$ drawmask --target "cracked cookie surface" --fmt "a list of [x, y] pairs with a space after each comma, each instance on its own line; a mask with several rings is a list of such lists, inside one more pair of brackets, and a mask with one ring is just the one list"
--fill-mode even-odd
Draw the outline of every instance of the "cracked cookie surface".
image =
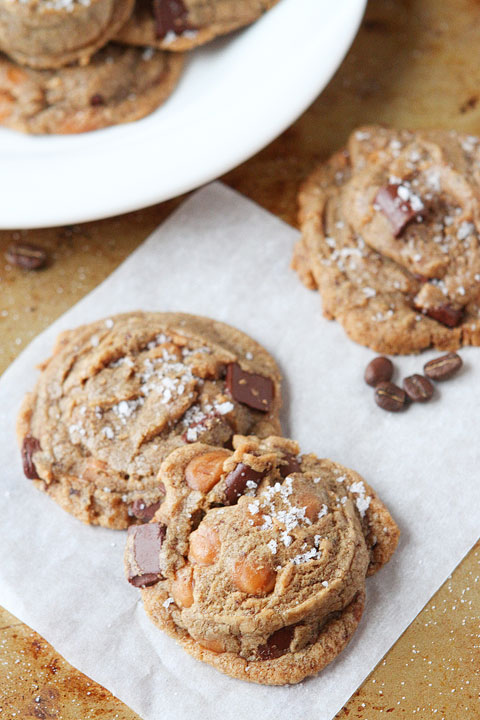
[[381, 353], [410, 353], [433, 347], [442, 350], [480, 344], [480, 176], [477, 169], [480, 158], [480, 142], [477, 138], [444, 131], [408, 132], [367, 126], [353, 133], [346, 148], [315, 170], [303, 185], [299, 194], [301, 239], [296, 246], [292, 265], [306, 286], [320, 290], [324, 315], [338, 320], [352, 339]]
[[119, 42], [135, 45], [157, 47], [167, 50], [178, 51], [188, 50], [211, 41], [215, 37], [228, 33], [252, 23], [279, 1], [277, 0], [137, 0], [132, 17], [121, 29], [116, 38]]
[[[39, 489], [44, 490], [66, 510], [85, 522], [113, 528], [124, 528], [135, 522], [144, 522], [152, 517], [164, 495], [164, 487], [157, 474], [161, 463], [173, 449], [198, 441], [214, 445], [229, 445], [235, 433], [254, 432], [263, 436], [280, 431], [278, 416], [281, 403], [280, 375], [274, 360], [260, 345], [243, 333], [221, 322], [181, 313], [138, 313], [119, 315], [60, 334], [51, 358], [44, 363], [35, 390], [26, 396], [19, 415], [17, 431], [22, 453], [25, 473]], [[242, 395], [232, 377], [231, 368], [242, 371]]]
[[300, 457], [297, 443], [280, 437], [259, 438], [238, 436], [233, 439], [234, 452], [198, 443], [175, 451], [164, 461], [159, 475], [166, 488], [165, 500], [150, 524], [130, 529], [125, 556], [127, 577], [132, 584], [141, 588], [145, 609], [153, 622], [175, 638], [189, 653], [234, 677], [265, 684], [295, 683], [319, 671], [337, 655], [349, 641], [360, 619], [364, 603], [366, 576], [375, 572], [390, 558], [398, 542], [399, 531], [385, 506], [357, 473], [331, 461], [311, 455]]

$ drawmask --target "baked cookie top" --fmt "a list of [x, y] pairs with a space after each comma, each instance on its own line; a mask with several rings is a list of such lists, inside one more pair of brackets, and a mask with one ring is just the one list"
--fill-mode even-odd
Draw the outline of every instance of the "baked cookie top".
[[354, 339], [380, 352], [395, 353], [415, 352], [431, 346], [441, 349], [456, 349], [462, 344], [480, 345], [480, 186], [477, 166], [480, 155], [480, 140], [446, 131], [408, 132], [368, 126], [353, 133], [345, 150], [338, 153], [313, 173], [299, 192], [300, 218], [303, 235], [295, 250], [293, 265], [305, 283], [320, 289], [325, 315], [338, 319]]
[[134, 12], [131, 18], [121, 29], [116, 38], [119, 42], [135, 45], [156, 47], [173, 51], [185, 51], [206, 43], [218, 36], [226, 34], [253, 22], [274, 5], [279, 0], [206, 0], [143, 0], [136, 0]]
[[233, 676], [269, 684], [296, 682], [316, 672], [334, 657], [349, 639], [362, 613], [365, 578], [389, 559], [398, 542], [398, 528], [372, 489], [354, 472], [331, 461], [308, 455], [300, 457], [297, 442], [277, 437], [236, 437], [233, 452], [199, 443], [176, 450], [163, 462], [159, 475], [166, 489], [165, 500], [150, 524], [130, 529], [125, 556], [127, 576], [131, 584], [141, 588], [145, 606], [153, 621], [175, 637], [191, 653]]
[[138, 313], [121, 315], [84, 326], [60, 335], [51, 358], [44, 363], [35, 390], [26, 397], [19, 416], [18, 431], [26, 474], [67, 510], [86, 522], [117, 528], [151, 517], [163, 495], [164, 489], [157, 477], [161, 462], [174, 449], [199, 440], [215, 445], [228, 445], [234, 433], [254, 432], [263, 436], [280, 430], [278, 415], [281, 402], [280, 375], [274, 360], [258, 343], [234, 328], [211, 319], [179, 313]]
[[36, 70], [18, 67], [5, 56], [0, 55], [0, 125], [19, 131], [36, 134], [56, 133], [61, 134], [80, 133], [139, 119], [153, 111], [167, 99], [177, 84], [183, 65], [183, 56], [156, 51], [122, 47], [111, 43], [101, 50], [84, 66], [74, 65], [56, 70]]
[[134, 0], [0, 0], [0, 50], [20, 64], [37, 69], [55, 69], [77, 62], [83, 65], [89, 62], [92, 55], [103, 47], [111, 40], [130, 17], [134, 8]]

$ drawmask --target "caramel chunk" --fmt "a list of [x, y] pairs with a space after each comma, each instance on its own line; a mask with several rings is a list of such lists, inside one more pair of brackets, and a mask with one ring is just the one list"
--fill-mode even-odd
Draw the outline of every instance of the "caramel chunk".
[[227, 450], [216, 450], [197, 456], [186, 466], [185, 476], [186, 482], [192, 489], [207, 493], [216, 485], [221, 478], [224, 462], [232, 453]]
[[250, 595], [258, 596], [268, 594], [274, 589], [276, 580], [276, 573], [268, 561], [245, 557], [241, 557], [236, 561], [233, 569], [232, 578], [233, 582], [238, 589]]
[[212, 564], [216, 561], [220, 548], [220, 540], [217, 533], [214, 529], [204, 525], [200, 525], [198, 529], [191, 534], [190, 539], [190, 545], [188, 559], [193, 563], [203, 566], [207, 566]]

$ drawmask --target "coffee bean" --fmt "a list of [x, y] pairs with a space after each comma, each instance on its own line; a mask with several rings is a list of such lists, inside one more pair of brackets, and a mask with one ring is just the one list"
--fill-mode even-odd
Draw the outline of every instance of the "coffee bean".
[[406, 393], [401, 388], [390, 382], [386, 381], [382, 381], [375, 387], [375, 400], [378, 406], [385, 410], [392, 412], [396, 412], [400, 411], [405, 407], [406, 397]]
[[227, 504], [231, 505], [235, 504], [240, 496], [244, 493], [247, 488], [247, 483], [250, 481], [258, 485], [260, 479], [264, 477], [265, 473], [256, 471], [249, 466], [242, 463], [239, 463], [227, 476], [225, 480], [225, 494]]
[[429, 378], [436, 381], [442, 381], [451, 378], [461, 368], [463, 364], [462, 360], [458, 354], [452, 352], [428, 362], [424, 365], [424, 373]]
[[11, 264], [26, 270], [34, 270], [42, 268], [46, 264], [48, 257], [46, 251], [42, 248], [33, 244], [27, 243], [22, 243], [18, 242], [11, 245], [6, 249], [5, 256], [7, 261]]
[[379, 382], [386, 381], [390, 381], [392, 377], [394, 369], [393, 364], [388, 358], [381, 356], [375, 358], [367, 365], [364, 376], [365, 382], [369, 385], [375, 387]]
[[21, 451], [24, 473], [27, 478], [34, 480], [39, 478], [35, 465], [32, 458], [32, 455], [42, 449], [41, 448], [39, 440], [31, 435], [28, 435], [24, 438]]
[[415, 374], [404, 379], [403, 383], [403, 387], [410, 400], [417, 402], [426, 402], [432, 397], [434, 390], [432, 383], [428, 379], [423, 376], [418, 374]]

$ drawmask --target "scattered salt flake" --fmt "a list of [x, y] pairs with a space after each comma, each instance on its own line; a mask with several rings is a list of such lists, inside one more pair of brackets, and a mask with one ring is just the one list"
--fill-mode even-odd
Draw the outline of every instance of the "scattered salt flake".
[[292, 561], [294, 565], [304, 564], [310, 560], [320, 556], [321, 555], [321, 551], [313, 547], [312, 549], [304, 553], [298, 555], [293, 558]]
[[162, 604], [164, 608], [169, 609], [167, 608], [171, 605], [170, 604], [174, 603], [174, 599], [172, 597], [168, 597]]
[[186, 437], [189, 442], [194, 442], [196, 441], [198, 436], [198, 432], [196, 429], [192, 428], [188, 428], [186, 432]]
[[328, 512], [328, 506], [325, 504], [323, 504], [319, 512], [318, 513], [317, 518], [319, 519], [325, 516]]
[[273, 555], [277, 553], [277, 544], [276, 540], [272, 539], [267, 544], [267, 545]]
[[222, 415], [226, 414], [230, 412], [234, 409], [234, 405], [230, 401], [226, 401], [222, 403], [218, 403], [214, 405], [215, 409]]
[[474, 226], [472, 222], [463, 221], [458, 228], [457, 233], [457, 239], [461, 241], [465, 240], [468, 236], [472, 234], [474, 230]]
[[370, 287], [367, 286], [361, 289], [367, 298], [372, 298], [376, 296], [376, 290]]
[[254, 515], [258, 513], [259, 511], [259, 503], [257, 500], [256, 502], [250, 503], [248, 505], [248, 509], [250, 513], [250, 514]]
[[113, 328], [114, 324], [114, 321], [110, 318], [109, 318], [105, 320], [105, 325], [107, 329], [109, 329]]
[[262, 530], [267, 530], [273, 528], [273, 522], [271, 516], [267, 515], [262, 515], [263, 523], [261, 527]]
[[250, 352], [246, 352], [245, 355], [246, 359], [251, 360], [253, 359], [253, 354]]
[[102, 432], [105, 437], [110, 440], [114, 438], [114, 433], [113, 429], [109, 426], [105, 426], [102, 428]]
[[280, 534], [280, 539], [283, 543], [285, 547], [289, 547], [291, 544], [293, 540], [293, 538], [289, 535], [287, 531], [282, 531]]
[[144, 61], [148, 61], [152, 59], [155, 53], [154, 49], [152, 47], [149, 47], [145, 48], [142, 54], [142, 58]]
[[361, 496], [357, 498], [356, 503], [357, 508], [362, 518], [365, 514], [370, 505], [371, 500], [370, 496]]
[[327, 588], [329, 584], [328, 581], [322, 581], [321, 585], [322, 584], [325, 588]]
[[98, 335], [93, 335], [90, 339], [90, 343], [92, 347], [97, 347], [99, 344], [99, 339]]

